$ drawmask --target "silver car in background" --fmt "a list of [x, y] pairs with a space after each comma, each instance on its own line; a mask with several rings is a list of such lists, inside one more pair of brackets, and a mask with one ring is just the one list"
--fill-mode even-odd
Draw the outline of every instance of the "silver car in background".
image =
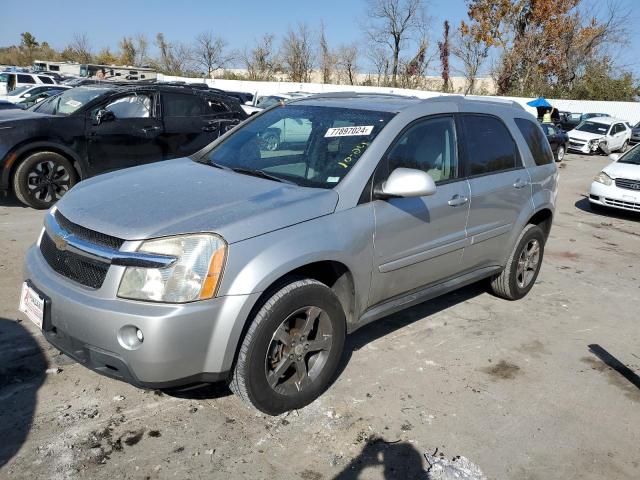
[[[203, 382], [228, 381], [235, 394], [265, 413], [276, 414], [309, 404], [329, 386], [335, 375], [347, 333], [390, 314], [483, 279], [496, 295], [515, 301], [527, 294], [536, 282], [555, 208], [558, 173], [548, 141], [534, 117], [512, 102], [450, 96], [426, 100], [388, 95], [342, 93], [315, 96], [274, 106], [248, 120], [192, 157], [156, 163], [95, 177], [74, 187], [47, 215], [41, 236], [27, 254], [20, 310], [41, 326], [47, 341], [93, 370], [144, 388], [171, 388]], [[305, 126], [306, 137], [274, 145], [263, 138], [274, 128], [287, 122]]]

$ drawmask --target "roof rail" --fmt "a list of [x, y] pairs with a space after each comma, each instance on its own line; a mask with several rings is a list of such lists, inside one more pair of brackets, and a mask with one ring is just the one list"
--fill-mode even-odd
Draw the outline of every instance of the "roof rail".
[[395, 98], [414, 99], [418, 97], [392, 93], [380, 92], [352, 91], [336, 91], [334, 92], [326, 92], [309, 95], [306, 99], [329, 98], [354, 98], [360, 96], [369, 96], [386, 97]]
[[432, 97], [424, 100], [426, 101], [435, 102], [458, 101], [465, 101], [463, 100], [497, 104], [505, 106], [509, 106], [523, 110], [525, 110], [521, 104], [515, 101], [505, 98], [493, 97], [470, 95], [462, 96], [464, 95], [440, 95], [442, 96]]

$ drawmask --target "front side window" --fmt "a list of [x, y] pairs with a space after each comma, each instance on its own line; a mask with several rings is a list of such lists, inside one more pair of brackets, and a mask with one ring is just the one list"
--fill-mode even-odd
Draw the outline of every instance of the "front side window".
[[181, 117], [202, 116], [204, 113], [204, 105], [203, 101], [199, 96], [179, 93], [163, 93], [163, 101], [164, 117]]
[[144, 94], [132, 94], [116, 99], [105, 106], [104, 109], [113, 112], [116, 118], [147, 118], [151, 116], [151, 96]]
[[419, 121], [400, 136], [388, 154], [388, 172], [390, 173], [397, 168], [409, 168], [422, 170], [430, 175], [436, 183], [458, 178], [458, 162], [455, 129], [455, 123], [452, 117], [438, 117]]
[[265, 113], [233, 131], [227, 139], [209, 151], [199, 160], [217, 167], [256, 172], [304, 186], [332, 189], [346, 176], [394, 114], [387, 112], [295, 104], [279, 107]]
[[640, 165], [640, 145], [637, 145], [632, 149], [621, 157], [617, 162], [618, 163]]
[[461, 121], [464, 129], [467, 155], [467, 174], [470, 176], [487, 174], [516, 168], [516, 148], [515, 143], [506, 126], [497, 118], [485, 115], [474, 115], [466, 114], [461, 116]]
[[[537, 124], [529, 120], [521, 118], [514, 118], [515, 122], [526, 142], [537, 165], [543, 165], [553, 163], [553, 154], [546, 138]], [[547, 126], [550, 135], [554, 134], [553, 127]]]

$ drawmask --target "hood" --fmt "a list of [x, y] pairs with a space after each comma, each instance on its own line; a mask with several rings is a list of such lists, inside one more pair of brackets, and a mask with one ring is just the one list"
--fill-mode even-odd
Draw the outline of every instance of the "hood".
[[568, 132], [568, 136], [573, 139], [577, 139], [585, 141], [593, 140], [594, 139], [598, 139], [606, 137], [605, 133], [601, 134], [597, 134], [576, 130], [574, 129]]
[[616, 162], [613, 162], [604, 168], [603, 171], [613, 179], [618, 178], [622, 178], [634, 180], [640, 180], [640, 165]]
[[4, 110], [0, 110], [0, 124], [11, 122], [37, 118], [50, 117], [50, 115], [19, 109], [8, 109]]
[[128, 240], [134, 240], [196, 232], [214, 232], [220, 234], [229, 244], [332, 213], [339, 199], [336, 191], [296, 186], [227, 171], [195, 162], [187, 157], [133, 168], [99, 176], [78, 184], [57, 203], [59, 211], [71, 221], [89, 229]]

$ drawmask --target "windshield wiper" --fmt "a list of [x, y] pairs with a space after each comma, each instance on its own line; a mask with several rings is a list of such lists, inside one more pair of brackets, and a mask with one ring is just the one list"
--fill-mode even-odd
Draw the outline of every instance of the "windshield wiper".
[[234, 167], [230, 169], [237, 173], [239, 173], [254, 176], [271, 180], [279, 182], [284, 183], [295, 185], [295, 183], [291, 181], [282, 178], [268, 173], [262, 170], [256, 169], [252, 169], [240, 167]]

